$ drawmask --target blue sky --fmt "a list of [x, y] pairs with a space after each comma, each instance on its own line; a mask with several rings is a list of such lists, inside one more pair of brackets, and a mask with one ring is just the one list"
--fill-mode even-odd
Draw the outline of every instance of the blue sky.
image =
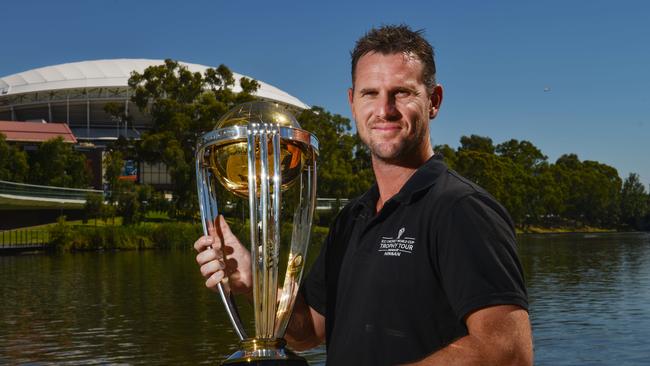
[[458, 146], [461, 135], [477, 134], [491, 137], [496, 144], [512, 138], [530, 140], [554, 161], [563, 153], [576, 153], [583, 160], [594, 160], [614, 166], [623, 180], [631, 171], [639, 174], [648, 189], [650, 177], [650, 1], [557, 0], [545, 1], [298, 1], [129, 1], [125, 0], [47, 1], [22, 0], [5, 2], [2, 7], [3, 50], [0, 60], [0, 75], [4, 76], [38, 67], [83, 60], [111, 58], [169, 58], [213, 66], [225, 64], [235, 71], [272, 84], [309, 103], [350, 118], [345, 91], [350, 84], [349, 52], [357, 38], [371, 27], [388, 23], [406, 23], [417, 29], [423, 28], [436, 51], [439, 82], [445, 87], [445, 98], [440, 115], [432, 124], [432, 143]]

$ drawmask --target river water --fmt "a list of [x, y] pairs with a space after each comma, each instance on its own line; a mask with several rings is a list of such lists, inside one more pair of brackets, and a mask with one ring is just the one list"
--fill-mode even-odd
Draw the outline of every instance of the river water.
[[[195, 264], [193, 251], [106, 252], [63, 254], [26, 254], [0, 257], [0, 364], [30, 364], [34, 365], [139, 364], [158, 365], [181, 364], [215, 364], [236, 349], [235, 337], [217, 295], [205, 289]], [[630, 233], [626, 234], [592, 234], [528, 235], [519, 237], [519, 250], [526, 274], [531, 305], [531, 319], [533, 327], [536, 365], [650, 365], [650, 233]], [[304, 355], [314, 365], [324, 364], [324, 349], [320, 348]]]

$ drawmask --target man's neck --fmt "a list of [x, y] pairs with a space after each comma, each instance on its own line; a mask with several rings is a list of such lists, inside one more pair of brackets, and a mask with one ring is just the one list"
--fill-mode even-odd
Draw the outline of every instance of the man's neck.
[[394, 163], [381, 160], [373, 156], [372, 161], [373, 168], [379, 192], [379, 197], [376, 206], [376, 212], [380, 211], [384, 204], [386, 202], [400, 191], [405, 184], [418, 168], [424, 164], [433, 155], [433, 151], [431, 150], [410, 159], [403, 159], [407, 161], [403, 163]]

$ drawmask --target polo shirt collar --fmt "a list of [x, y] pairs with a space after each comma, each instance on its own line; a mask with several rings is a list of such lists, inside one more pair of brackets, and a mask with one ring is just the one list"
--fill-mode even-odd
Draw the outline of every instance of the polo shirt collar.
[[409, 179], [402, 188], [392, 199], [405, 204], [409, 204], [419, 197], [419, 193], [425, 191], [434, 184], [439, 176], [447, 170], [447, 167], [443, 161], [443, 158], [441, 154], [435, 154], [419, 168], [416, 171]]
[[[440, 154], [434, 154], [431, 158], [420, 167], [416, 171], [409, 179], [398, 193], [388, 201], [394, 200], [401, 203], [408, 204], [412, 202], [419, 197], [419, 193], [425, 191], [434, 184], [439, 176], [447, 170], [447, 166], [443, 161], [443, 156]], [[357, 209], [364, 208], [370, 210], [374, 213], [376, 203], [379, 198], [379, 192], [376, 182], [369, 190], [360, 197], [357, 204]]]

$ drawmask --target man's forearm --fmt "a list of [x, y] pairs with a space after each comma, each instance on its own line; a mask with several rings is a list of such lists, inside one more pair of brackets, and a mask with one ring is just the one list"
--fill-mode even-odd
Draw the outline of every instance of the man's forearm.
[[301, 293], [298, 293], [290, 320], [285, 334], [285, 338], [292, 349], [299, 350], [304, 350], [312, 348], [321, 344], [324, 340], [324, 319], [320, 316], [312, 309], [307, 305]]
[[499, 349], [491, 349], [490, 346], [470, 335], [459, 339], [442, 349], [417, 362], [407, 365], [418, 366], [443, 365], [451, 366], [460, 365], [500, 365], [504, 366], [513, 365], [532, 365], [531, 360], [527, 360], [527, 358], [523, 352], [515, 352], [503, 351]]
[[450, 344], [425, 358], [410, 365], [424, 366], [429, 365], [478, 365], [527, 366], [533, 364], [532, 336], [527, 311], [515, 307], [506, 305], [492, 307], [477, 311], [467, 320], [469, 335], [458, 339]]

